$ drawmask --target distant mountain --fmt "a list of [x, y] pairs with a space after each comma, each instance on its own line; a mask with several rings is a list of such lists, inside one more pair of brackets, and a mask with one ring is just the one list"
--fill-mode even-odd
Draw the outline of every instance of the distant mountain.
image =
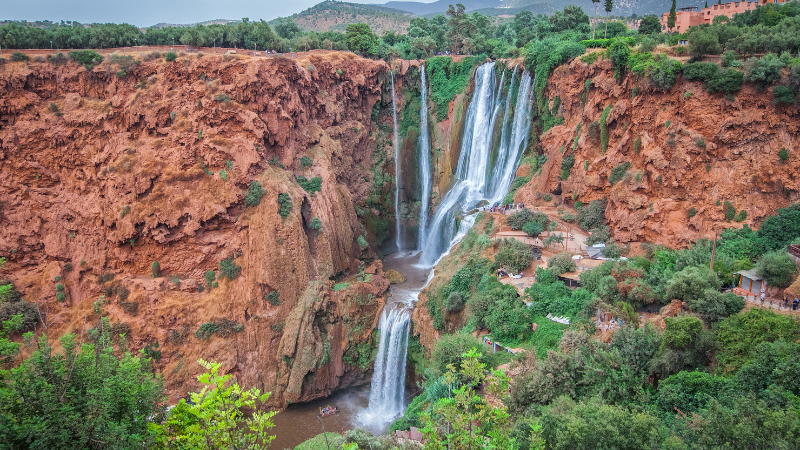
[[368, 24], [377, 35], [382, 35], [384, 31], [391, 30], [397, 32], [405, 32], [415, 14], [407, 11], [392, 8], [381, 5], [359, 4], [336, 1], [325, 1], [298, 13], [288, 17], [305, 30], [321, 32], [326, 31], [337, 31], [344, 32], [348, 24], [363, 22]]
[[450, 5], [460, 3], [464, 5], [467, 11], [471, 11], [480, 9], [495, 8], [503, 5], [502, 0], [439, 0], [431, 3], [425, 3], [409, 1], [391, 1], [381, 5], [387, 7], [410, 12], [416, 15], [426, 15], [436, 13], [445, 13]]
[[[446, 0], [439, 0], [432, 3], [426, 3], [406, 1], [392, 1], [378, 6], [383, 6], [405, 11], [422, 16], [431, 17], [446, 12], [450, 4], [463, 3], [467, 11], [471, 12], [476, 11], [486, 15], [495, 16], [502, 16], [513, 15], [522, 10], [528, 10], [536, 14], [540, 13], [549, 15], [556, 11], [561, 10], [568, 5], [578, 5], [591, 16], [594, 14], [594, 4], [589, 0]], [[611, 14], [621, 16], [654, 14], [659, 15], [669, 11], [671, 4], [671, 0], [616, 0]], [[702, 6], [700, 2], [689, 0], [678, 0], [678, 7], [689, 6]], [[598, 5], [598, 16], [605, 15], [602, 1]]]
[[197, 23], [187, 24], [182, 24], [160, 23], [156, 24], [151, 27], [155, 28], [176, 27], [193, 27], [198, 25], [202, 25], [206, 26], [210, 25], [219, 24], [224, 25], [230, 23], [237, 23], [241, 21], [239, 20], [215, 19]]

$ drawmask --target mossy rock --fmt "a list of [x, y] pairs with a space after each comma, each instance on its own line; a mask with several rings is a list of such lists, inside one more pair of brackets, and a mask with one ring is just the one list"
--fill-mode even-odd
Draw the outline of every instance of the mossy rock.
[[406, 277], [398, 271], [394, 270], [388, 270], [385, 274], [386, 279], [388, 279], [391, 284], [400, 284], [406, 281]]

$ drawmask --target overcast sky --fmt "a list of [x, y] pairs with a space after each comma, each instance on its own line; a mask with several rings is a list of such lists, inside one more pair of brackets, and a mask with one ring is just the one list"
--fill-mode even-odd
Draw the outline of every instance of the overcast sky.
[[[0, 20], [49, 20], [53, 21], [68, 20], [75, 20], [82, 23], [105, 22], [129, 23], [139, 27], [145, 27], [160, 23], [193, 23], [216, 19], [240, 19], [246, 16], [252, 20], [264, 19], [268, 20], [293, 14], [316, 4], [323, 0], [134, 0], [130, 1], [108, 0], [2, 0], [0, 11]], [[348, 0], [357, 3], [384, 3], [389, 0]], [[426, 4], [434, 0], [420, 0]]]

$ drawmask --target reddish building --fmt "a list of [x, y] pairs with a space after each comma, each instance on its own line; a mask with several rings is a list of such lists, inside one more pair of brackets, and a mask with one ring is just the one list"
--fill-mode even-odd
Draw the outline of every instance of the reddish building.
[[750, 10], [755, 10], [757, 6], [761, 6], [770, 3], [782, 3], [789, 0], [760, 0], [749, 2], [732, 2], [713, 5], [707, 8], [698, 9], [697, 7], [693, 7], [681, 8], [676, 11], [676, 16], [675, 27], [671, 30], [667, 27], [669, 12], [664, 13], [660, 21], [662, 25], [662, 31], [674, 31], [681, 33], [685, 32], [689, 27], [699, 25], [703, 23], [712, 23], [713, 19], [718, 16], [725, 16], [731, 19], [734, 14], [741, 13]]

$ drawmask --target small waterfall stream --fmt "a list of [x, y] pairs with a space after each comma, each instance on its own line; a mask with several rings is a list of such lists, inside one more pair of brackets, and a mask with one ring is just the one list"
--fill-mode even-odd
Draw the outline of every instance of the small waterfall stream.
[[430, 149], [428, 129], [427, 83], [424, 64], [421, 69], [421, 96], [419, 145], [420, 159], [421, 201], [419, 223], [418, 244], [416, 249], [421, 250], [425, 247], [428, 223], [428, 210], [430, 201], [431, 187], [431, 172]]
[[396, 237], [395, 241], [398, 252], [402, 251], [401, 232], [400, 202], [401, 176], [398, 131], [395, 85], [394, 76], [394, 72], [391, 70], [392, 109], [393, 107], [393, 123], [394, 129], [393, 142], [395, 162], [395, 187], [394, 206], [396, 221]]

